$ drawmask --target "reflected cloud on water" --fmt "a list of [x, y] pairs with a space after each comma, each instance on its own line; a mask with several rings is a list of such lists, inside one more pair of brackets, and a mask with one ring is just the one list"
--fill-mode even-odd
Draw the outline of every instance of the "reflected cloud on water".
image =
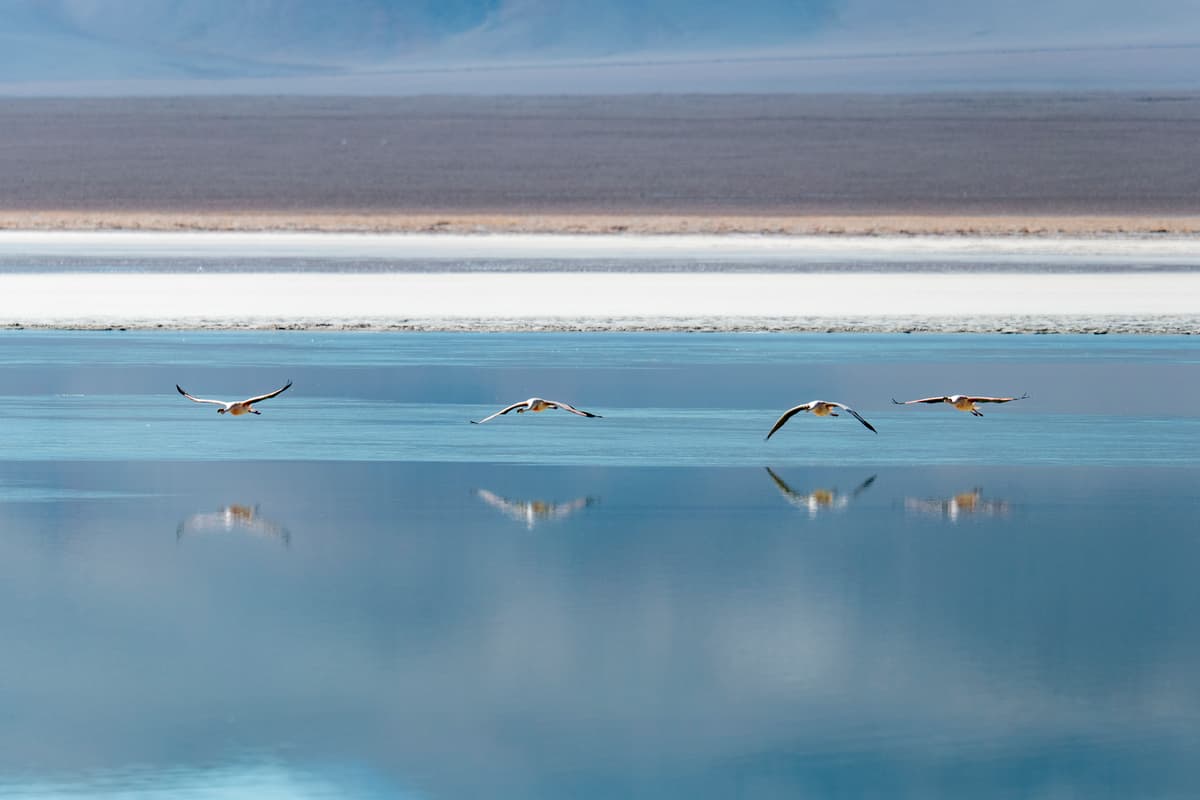
[[549, 521], [563, 519], [599, 501], [592, 496], [579, 497], [566, 502], [558, 503], [540, 500], [515, 500], [503, 497], [485, 489], [477, 489], [476, 494], [481, 500], [512, 519], [525, 525], [528, 530], [533, 530], [537, 525]]
[[[775, 489], [763, 484], [759, 469], [653, 469], [404, 463], [229, 464], [171, 462], [118, 471], [108, 464], [83, 464], [69, 477], [79, 489], [165, 488], [146, 500], [0, 508], [0, 588], [11, 613], [0, 618], [6, 649], [0, 695], [12, 724], [0, 727], [0, 796], [505, 797], [860, 797], [1187, 797], [1197, 784], [1196, 592], [1196, 504], [1158, 501], [1189, 496], [1198, 471], [978, 469], [880, 468], [878, 478], [851, 467], [767, 470]], [[896, 527], [905, 497], [948, 497], [970, 486], [992, 486], [1017, 502], [1020, 520], [995, 520], [997, 535], [963, 536], [940, 516], [918, 516]], [[220, 507], [254, 479], [262, 482], [253, 499], [294, 527], [303, 544], [281, 558], [276, 543], [249, 543], [242, 534], [279, 531], [250, 505]], [[240, 534], [184, 554], [162, 529], [173, 518], [184, 532]], [[348, 524], [324, 529], [331, 496], [360, 499]], [[9, 464], [0, 474], [48, 481], [59, 465]], [[522, 528], [558, 519], [557, 533], [582, 524], [595, 536], [521, 535]], [[1060, 771], [1045, 773], [1046, 753], [1071, 755]], [[797, 525], [814, 524], [836, 536], [794, 536]], [[819, 518], [801, 523], [773, 494]], [[1158, 531], [1150, 547], [1138, 527], [1149, 518]], [[69, 525], [77, 534], [66, 544], [47, 534]]]
[[271, 520], [259, 516], [258, 505], [229, 504], [217, 512], [197, 513], [180, 522], [176, 531], [177, 539], [181, 539], [186, 535], [194, 535], [214, 533], [239, 533], [268, 538], [279, 539], [285, 546], [290, 544], [291, 535], [287, 528]]
[[982, 488], [975, 488], [970, 491], [959, 493], [947, 499], [926, 499], [911, 497], [905, 498], [904, 505], [908, 513], [944, 517], [955, 523], [961, 516], [975, 515], [982, 516], [1007, 516], [1010, 510], [1009, 501], [982, 498]]
[[817, 488], [806, 493], [797, 491], [790, 486], [770, 468], [765, 469], [783, 497], [790, 504], [805, 511], [812, 517], [824, 512], [844, 509], [855, 498], [870, 487], [876, 479], [877, 475], [870, 476], [848, 494], [842, 492], [835, 488]]
[[[278, 759], [266, 758], [258, 760], [163, 769], [140, 765], [125, 768], [105, 769], [54, 778], [11, 778], [0, 775], [0, 797], [39, 799], [71, 797], [77, 800], [108, 800], [119, 797], [186, 797], [231, 798], [252, 796], [257, 798], [338, 797], [356, 793], [360, 796], [379, 796], [380, 778], [361, 768], [335, 768], [315, 769], [288, 764]], [[384, 784], [390, 797], [414, 798], [419, 796], [394, 785]]]

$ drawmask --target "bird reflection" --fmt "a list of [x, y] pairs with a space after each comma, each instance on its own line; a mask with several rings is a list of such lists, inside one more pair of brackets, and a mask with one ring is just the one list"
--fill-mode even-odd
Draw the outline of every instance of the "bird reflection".
[[814, 517], [823, 512], [843, 509], [855, 498], [872, 485], [878, 475], [872, 475], [847, 494], [841, 492], [837, 489], [815, 489], [807, 493], [797, 492], [767, 466], [766, 470], [786, 501], [792, 505], [808, 512], [810, 517]]
[[581, 497], [562, 503], [556, 503], [539, 500], [514, 500], [502, 497], [486, 489], [479, 489], [475, 492], [480, 499], [515, 520], [525, 524], [528, 530], [532, 530], [536, 525], [546, 521], [562, 519], [596, 502], [596, 498], [589, 496]]
[[960, 516], [969, 515], [997, 516], [1007, 515], [1010, 507], [1008, 501], [983, 499], [981, 487], [970, 491], [959, 493], [948, 499], [933, 499], [905, 498], [906, 511], [946, 517], [954, 523]]
[[259, 516], [257, 506], [231, 504], [216, 512], [194, 514], [181, 522], [177, 528], [177, 538], [181, 538], [186, 534], [198, 534], [218, 532], [242, 533], [269, 538], [277, 538], [285, 545], [289, 545], [291, 536], [289, 531], [281, 525]]

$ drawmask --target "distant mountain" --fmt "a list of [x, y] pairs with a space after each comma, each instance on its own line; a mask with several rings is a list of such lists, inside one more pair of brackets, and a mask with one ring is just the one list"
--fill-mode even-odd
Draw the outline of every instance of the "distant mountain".
[[595, 57], [632, 54], [740, 49], [804, 42], [834, 19], [838, 0], [743, 0], [739, 2], [717, 2], [698, 0], [506, 0], [473, 27], [449, 37], [441, 43], [442, 53], [459, 57]]
[[748, 46], [792, 41], [831, 19], [835, 0], [745, 0], [739, 4], [669, 0], [291, 0], [0, 0], [0, 80], [142, 77], [244, 77], [314, 70], [339, 70], [399, 62], [502, 58], [591, 57], [642, 51]]
[[[838, 74], [869, 90], [873, 81], [905, 80], [904, 68], [929, 85], [969, 83], [977, 70], [981, 81], [1003, 85], [1009, 65], [1018, 65], [1022, 86], [1044, 80], [1068, 86], [1109, 67], [1101, 56], [1089, 56], [1098, 72], [1081, 58], [1056, 56], [1044, 65], [1022, 54], [1038, 48], [1056, 51], [1184, 48], [1178, 56], [1151, 52], [1148, 67], [1129, 64], [1132, 80], [1195, 81], [1194, 68], [1178, 74], [1200, 45], [1200, 4], [1191, 0], [1010, 0], [1002, 4], [952, 0], [459, 0], [0, 0], [0, 82], [10, 91], [26, 82], [217, 81], [360, 75], [369, 83], [381, 72], [502, 65], [506, 67], [575, 62], [643, 64], [695, 59], [711, 65], [761, 59], [825, 60], [820, 70], [777, 70], [772, 90], [807, 80], [821, 90], [837, 85]], [[755, 85], [750, 67], [723, 72], [715, 67], [708, 72], [718, 81], [696, 80], [701, 92], [736, 73], [737, 85]], [[945, 54], [993, 52], [1000, 55], [959, 65]], [[937, 60], [920, 67], [894, 60], [911, 56]], [[839, 73], [832, 61], [857, 58]], [[564, 74], [551, 86], [572, 86], [571, 76]], [[620, 79], [637, 86], [636, 76], [625, 72]], [[679, 81], [685, 74], [677, 70], [663, 80]]]
[[351, 67], [415, 54], [436, 46], [440, 40], [479, 25], [499, 0], [429, 0], [422, 2], [387, 0], [339, 0], [335, 2], [296, 0], [0, 0], [0, 79], [145, 78], [180, 77], [243, 77]]

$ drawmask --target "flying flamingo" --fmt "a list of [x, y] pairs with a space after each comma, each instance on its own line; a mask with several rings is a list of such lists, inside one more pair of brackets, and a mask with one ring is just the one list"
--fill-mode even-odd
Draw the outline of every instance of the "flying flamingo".
[[979, 403], [1004, 403], [1028, 398], [1028, 392], [1019, 397], [992, 397], [959, 395], [939, 396], [917, 399], [901, 402], [892, 398], [893, 404], [904, 405], [923, 403], [947, 403], [960, 411], [969, 412], [976, 416], [984, 416], [975, 405]]
[[818, 416], [839, 416], [835, 409], [844, 410], [854, 417], [870, 431], [877, 433], [876, 429], [857, 412], [844, 404], [828, 401], [815, 400], [808, 403], [796, 406], [785, 411], [775, 423], [765, 438], [767, 440], [788, 421], [791, 417], [800, 412], [808, 412]]
[[526, 412], [539, 412], [549, 409], [560, 409], [584, 417], [600, 418], [600, 415], [577, 409], [568, 404], [557, 401], [546, 400], [541, 398], [533, 397], [521, 402], [515, 403], [478, 421], [470, 420], [474, 424], [483, 424], [496, 417], [515, 411], [520, 414]]
[[275, 397], [290, 387], [293, 383], [289, 380], [285, 386], [273, 392], [239, 401], [226, 401], [198, 398], [189, 394], [178, 385], [175, 386], [180, 394], [196, 403], [209, 404], [222, 406], [216, 410], [220, 414], [229, 414], [237, 416], [249, 413], [260, 414], [261, 412], [253, 408], [253, 404]]

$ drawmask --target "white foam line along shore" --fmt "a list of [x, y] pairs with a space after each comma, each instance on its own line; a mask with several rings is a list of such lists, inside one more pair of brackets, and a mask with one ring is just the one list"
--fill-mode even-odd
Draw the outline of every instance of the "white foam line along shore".
[[406, 260], [431, 259], [691, 259], [715, 261], [753, 261], [805, 263], [852, 260], [896, 264], [945, 261], [1036, 262], [1046, 266], [1083, 260], [1099, 265], [1125, 263], [1200, 267], [1194, 237], [1007, 237], [943, 236], [797, 236], [737, 235], [383, 234], [260, 232], [0, 231], [0, 257], [166, 258], [304, 258]]
[[908, 330], [1010, 330], [1182, 332], [1200, 333], [1200, 272], [1166, 273], [973, 274], [553, 273], [461, 274], [431, 273], [337, 274], [324, 273], [152, 274], [114, 273], [0, 274], [0, 325], [36, 327], [306, 328], [531, 329]]

